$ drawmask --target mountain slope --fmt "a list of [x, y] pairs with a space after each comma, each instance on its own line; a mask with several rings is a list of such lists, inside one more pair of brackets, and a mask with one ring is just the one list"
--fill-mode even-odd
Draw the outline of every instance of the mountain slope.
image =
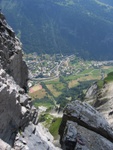
[[6, 15], [8, 20], [12, 26], [15, 30], [17, 34], [21, 39], [23, 44], [24, 50], [27, 52], [31, 52], [35, 51], [39, 53], [60, 53], [68, 54], [78, 52], [81, 56], [86, 58], [101, 59], [112, 59], [113, 35], [113, 7], [100, 2], [96, 0], [81, 0], [23, 0], [5, 0], [7, 1], [2, 0], [0, 3], [2, 10]]

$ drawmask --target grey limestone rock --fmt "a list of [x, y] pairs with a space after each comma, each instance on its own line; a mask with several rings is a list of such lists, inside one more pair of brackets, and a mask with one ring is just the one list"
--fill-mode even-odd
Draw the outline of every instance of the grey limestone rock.
[[90, 96], [90, 99], [95, 97], [96, 93], [97, 95], [98, 87], [96, 83], [94, 83], [87, 91], [85, 97], [85, 98], [89, 98]]
[[47, 130], [45, 133], [45, 129], [39, 124], [36, 126], [31, 123], [25, 128], [24, 132], [20, 132], [22, 133], [20, 135], [19, 132], [16, 138], [18, 140], [15, 140], [14, 147], [14, 149], [18, 150], [22, 149], [20, 150], [33, 150], [31, 149], [36, 150], [60, 150], [60, 148], [55, 147], [52, 143], [53, 139], [49, 132], [47, 134]]
[[[11, 77], [2, 69], [0, 69], [0, 81], [1, 85], [0, 90], [0, 126], [0, 138], [8, 143], [12, 145], [16, 134], [20, 128], [24, 129], [24, 128], [28, 123], [29, 125], [29, 121], [31, 121], [34, 119], [34, 115], [37, 120], [37, 118], [38, 112], [30, 107], [29, 109], [25, 106], [29, 104], [29, 96], [28, 98], [27, 94], [20, 94], [19, 91], [21, 89], [15, 82], [12, 77]], [[23, 105], [24, 102], [24, 107]]]
[[17, 84], [21, 86], [22, 88], [26, 89], [27, 85], [28, 75], [28, 71], [27, 66], [23, 60], [22, 57], [22, 45], [19, 40], [15, 36], [15, 34], [11, 27], [8, 25], [3, 14], [0, 13], [0, 61], [2, 65], [3, 69], [5, 69], [7, 73], [13, 77]]
[[59, 148], [56, 148], [52, 143], [50, 136], [46, 136], [47, 132], [44, 132], [44, 130], [41, 126], [37, 125], [38, 123], [38, 111], [32, 104], [31, 98], [26, 94], [27, 88], [28, 70], [26, 65], [24, 61], [23, 62], [21, 44], [19, 40], [15, 37], [15, 33], [7, 23], [3, 14], [0, 13], [0, 150], [59, 150]]
[[75, 147], [77, 143], [77, 130], [75, 126], [75, 125], [76, 124], [71, 121], [67, 121], [66, 125], [62, 139], [62, 148], [65, 150], [74, 150]]
[[[111, 83], [104, 84], [103, 87], [99, 88], [95, 88], [98, 86], [96, 84], [92, 85], [88, 90], [86, 94], [85, 101], [95, 107], [95, 109], [97, 109], [106, 119], [111, 127], [113, 128], [113, 82], [109, 82]], [[92, 94], [92, 93], [96, 93], [94, 94]], [[89, 93], [90, 93], [91, 93], [90, 95]]]
[[0, 150], [13, 150], [15, 149], [11, 148], [11, 146], [7, 144], [7, 143], [0, 139]]
[[[66, 143], [71, 144], [71, 149], [69, 150], [75, 150], [79, 148], [83, 150], [89, 149], [92, 150], [108, 150], [113, 149], [113, 131], [106, 120], [102, 115], [100, 115], [98, 111], [97, 111], [92, 107], [89, 104], [83, 103], [79, 101], [73, 101], [73, 102], [67, 105], [64, 110], [64, 113], [61, 125], [59, 131], [60, 137], [60, 142], [62, 146], [63, 150], [67, 150], [70, 148], [66, 147]], [[71, 123], [69, 122], [72, 121]], [[72, 133], [73, 130], [73, 135]]]

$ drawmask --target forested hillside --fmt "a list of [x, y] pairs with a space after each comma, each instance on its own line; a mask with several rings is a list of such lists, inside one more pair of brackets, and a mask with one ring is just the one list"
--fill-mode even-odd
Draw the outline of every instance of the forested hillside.
[[15, 30], [18, 36], [21, 40], [23, 44], [23, 48], [25, 52], [32, 52], [36, 51], [38, 53], [57, 53], [70, 54], [78, 52], [80, 56], [85, 58], [92, 59], [113, 59], [113, 12], [112, 1], [108, 0], [109, 5], [101, 2], [106, 0], [18, 0], [1, 0], [0, 5], [9, 23]]

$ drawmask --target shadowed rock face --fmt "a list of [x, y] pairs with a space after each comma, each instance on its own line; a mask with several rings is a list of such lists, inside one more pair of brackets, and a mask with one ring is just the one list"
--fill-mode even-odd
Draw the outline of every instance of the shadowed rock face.
[[32, 105], [30, 97], [25, 93], [26, 91], [27, 86], [28, 72], [27, 67], [25, 63], [22, 58], [22, 55], [21, 44], [17, 38], [15, 36], [14, 32], [9, 26], [6, 22], [5, 17], [0, 12], [0, 149], [3, 150], [57, 150], [60, 148], [56, 148], [52, 143], [52, 140], [50, 135], [46, 136], [44, 130], [41, 126], [37, 125], [38, 123], [38, 110], [33, 106]]
[[70, 143], [71, 145], [71, 149], [69, 150], [75, 150], [80, 147], [85, 150], [85, 149], [96, 150], [94, 149], [98, 150], [103, 149], [103, 144], [104, 146], [105, 144], [104, 149], [105, 150], [113, 149], [113, 131], [110, 127], [106, 120], [92, 107], [89, 105], [85, 103], [81, 103], [80, 101], [75, 101], [69, 104], [68, 104], [64, 110], [64, 114], [61, 125], [59, 131], [59, 133], [61, 137], [60, 142], [62, 146], [63, 150], [67, 150], [69, 149], [67, 145], [66, 147], [66, 143]]
[[33, 116], [38, 113], [37, 112], [36, 109], [34, 110], [31, 104], [31, 100], [29, 96], [26, 94], [25, 94], [24, 90], [19, 87], [15, 82], [12, 77], [11, 77], [2, 69], [0, 69], [0, 138], [11, 145], [13, 145], [13, 144], [15, 137], [15, 136], [18, 131], [19, 130], [23, 130], [25, 126], [29, 124], [30, 123], [28, 122], [33, 120]]
[[[15, 33], [7, 23], [3, 14], [0, 13], [0, 113], [0, 138], [11, 145], [13, 145], [16, 133], [19, 129], [20, 128], [24, 128], [24, 126], [28, 124], [32, 117], [31, 116], [31, 102], [29, 97], [25, 94], [24, 90], [19, 87], [27, 87], [27, 83], [28, 73], [27, 67], [22, 59], [22, 55], [21, 44], [17, 38], [15, 37]], [[27, 112], [28, 116], [25, 116]]]
[[19, 40], [15, 37], [15, 34], [11, 27], [8, 25], [3, 14], [0, 14], [0, 61], [2, 65], [3, 69], [5, 69], [7, 73], [13, 77], [17, 84], [21, 86], [21, 87], [26, 89], [27, 85], [28, 75], [28, 70], [26, 65], [22, 58], [22, 53], [21, 44]]

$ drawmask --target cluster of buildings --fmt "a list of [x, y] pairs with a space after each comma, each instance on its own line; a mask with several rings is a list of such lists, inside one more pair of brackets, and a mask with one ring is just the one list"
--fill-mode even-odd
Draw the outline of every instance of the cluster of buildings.
[[32, 79], [36, 78], [34, 79], [40, 79], [38, 78], [45, 79], [50, 78], [50, 79], [54, 77], [60, 77], [58, 76], [62, 74], [64, 75], [68, 75], [72, 74], [72, 72], [73, 68], [69, 65], [71, 59], [74, 59], [74, 55], [69, 56], [65, 56], [57, 54], [52, 56], [47, 55], [46, 57], [46, 55], [40, 56], [40, 57], [35, 54], [36, 55], [32, 54], [28, 54], [30, 55], [25, 55], [24, 58], [30, 71], [30, 78]]
[[[27, 64], [30, 71], [29, 72], [29, 78], [32, 80], [44, 81], [45, 80], [51, 80], [57, 78], [61, 75], [66, 76], [72, 75], [76, 75], [81, 72], [88, 69], [93, 68], [101, 68], [101, 66], [112, 65], [113, 65], [113, 61], [91, 61], [88, 63], [87, 64], [84, 60], [80, 59], [76, 58], [76, 55], [64, 56], [61, 54], [50, 55], [46, 54], [39, 56], [35, 53], [32, 54], [26, 54], [24, 57], [25, 60]], [[76, 60], [77, 59], [79, 64], [77, 68], [77, 63], [73, 63], [75, 64], [73, 66], [71, 62], [74, 60], [75, 62]]]

